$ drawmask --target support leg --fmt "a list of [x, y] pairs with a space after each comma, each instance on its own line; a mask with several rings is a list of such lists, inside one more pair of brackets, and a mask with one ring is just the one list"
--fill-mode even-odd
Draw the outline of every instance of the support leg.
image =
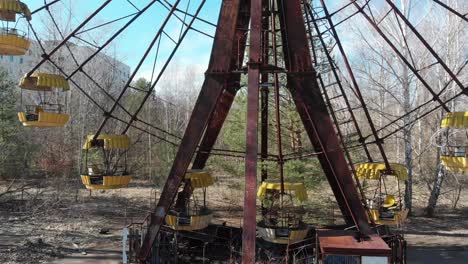
[[307, 41], [306, 31], [301, 7], [301, 0], [278, 0], [283, 42], [285, 63], [288, 73], [288, 86], [309, 138], [317, 152], [323, 152], [317, 156], [333, 191], [347, 224], [354, 225], [364, 234], [371, 233], [364, 208], [361, 202], [349, 168], [342, 150], [331, 119], [321, 94], [317, 79], [316, 73], [312, 66], [311, 56]]
[[247, 264], [251, 264], [255, 263], [256, 218], [256, 192], [257, 170], [258, 140], [258, 125], [259, 103], [259, 90], [260, 72], [259, 68], [261, 60], [262, 24], [262, 0], [251, 0], [251, 7], [250, 44], [249, 56], [247, 110], [246, 145], [245, 168], [245, 183], [244, 206], [243, 228], [242, 239], [242, 263]]
[[191, 117], [167, 180], [162, 192], [154, 213], [151, 218], [150, 224], [140, 252], [140, 260], [145, 262], [151, 251], [152, 246], [167, 213], [174, 200], [185, 173], [190, 163], [210, 118], [221, 95], [226, 88], [231, 75], [229, 74], [234, 70], [232, 66], [238, 59], [238, 40], [236, 37], [240, 6], [241, 0], [224, 0], [222, 4], [217, 30], [215, 36], [212, 53], [205, 81], [202, 87]]

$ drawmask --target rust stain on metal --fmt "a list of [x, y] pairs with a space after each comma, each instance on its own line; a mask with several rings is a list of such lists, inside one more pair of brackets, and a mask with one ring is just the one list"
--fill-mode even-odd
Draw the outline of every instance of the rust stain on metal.
[[356, 237], [356, 232], [339, 230], [317, 230], [317, 235], [322, 255], [323, 254], [351, 255], [364, 256], [390, 256], [391, 251], [389, 247], [381, 237], [376, 234], [370, 235], [368, 239], [359, 241]]
[[164, 218], [173, 202], [183, 178], [195, 152], [217, 103], [220, 96], [227, 87], [226, 75], [233, 71], [232, 62], [238, 61], [238, 40], [235, 38], [240, 34], [237, 29], [240, 4], [241, 0], [225, 0], [223, 2], [219, 19], [222, 23], [218, 25], [215, 36], [212, 53], [207, 74], [183, 138], [180, 145], [166, 183], [162, 191], [160, 198], [156, 207], [156, 214], [151, 219], [140, 253], [140, 258], [142, 262], [146, 261], [150, 254], [154, 242], [161, 226], [164, 222]]
[[309, 47], [303, 43], [308, 43], [302, 12], [300, 0], [291, 0], [287, 1], [279, 0], [281, 21], [281, 26], [284, 32], [283, 37], [284, 55], [287, 72], [288, 86], [307, 133], [316, 151], [321, 153], [318, 158], [336, 198], [342, 213], [348, 225], [356, 225], [359, 230], [365, 234], [373, 233], [368, 223], [366, 212], [361, 202], [345, 157], [331, 119], [320, 91], [315, 70], [312, 65]]

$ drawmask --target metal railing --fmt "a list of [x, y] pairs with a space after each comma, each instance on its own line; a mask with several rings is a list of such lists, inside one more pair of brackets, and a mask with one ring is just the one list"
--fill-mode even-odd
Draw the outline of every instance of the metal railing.
[[19, 30], [15, 28], [10, 28], [0, 27], [0, 35], [11, 35], [23, 38], [27, 38], [28, 34], [25, 32], [21, 30]]

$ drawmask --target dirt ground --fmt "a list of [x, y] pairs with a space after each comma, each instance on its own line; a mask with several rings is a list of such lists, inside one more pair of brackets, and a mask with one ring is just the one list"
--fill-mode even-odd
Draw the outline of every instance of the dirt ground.
[[[52, 191], [45, 192], [37, 199], [6, 199], [0, 200], [0, 264], [33, 263], [76, 264], [80, 263], [101, 264], [113, 264], [121, 263], [121, 229], [133, 221], [143, 220], [159, 192], [140, 183], [137, 187], [103, 192], [95, 191], [90, 195], [89, 191], [80, 190], [77, 197], [74, 192], [66, 191], [60, 193]], [[414, 212], [415, 216], [410, 219], [404, 228], [409, 247], [408, 262], [419, 264], [446, 263], [468, 263], [468, 193], [463, 193], [457, 210], [451, 209], [448, 201], [443, 196], [436, 218], [424, 218], [421, 206], [426, 197], [421, 196], [415, 201], [417, 208]], [[242, 187], [235, 183], [225, 183], [209, 194], [209, 206], [215, 210], [215, 222], [237, 226], [241, 226], [242, 210]], [[317, 191], [309, 191], [309, 200], [318, 201], [318, 197], [324, 198], [324, 194]], [[329, 220], [331, 214], [329, 208], [320, 213]], [[319, 223], [324, 221], [309, 216], [310, 221]], [[322, 203], [310, 205], [316, 208], [324, 205]]]

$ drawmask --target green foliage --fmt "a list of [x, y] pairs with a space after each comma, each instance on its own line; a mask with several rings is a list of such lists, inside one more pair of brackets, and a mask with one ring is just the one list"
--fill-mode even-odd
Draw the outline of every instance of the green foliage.
[[[234, 102], [227, 119], [222, 129], [220, 137], [223, 148], [234, 150], [241, 150], [245, 149], [246, 113], [247, 98], [245, 90], [240, 90], [237, 95]], [[239, 160], [233, 159], [224, 159], [220, 157], [210, 157], [210, 163], [220, 168], [228, 174], [243, 177], [245, 168], [243, 162], [239, 162]]]
[[15, 89], [14, 83], [9, 79], [7, 74], [4, 70], [0, 68], [0, 149], [2, 150], [0, 156], [0, 177], [12, 177], [20, 173], [16, 165], [22, 165], [24, 156], [23, 154], [29, 151], [28, 146], [22, 142], [22, 138], [19, 133], [20, 129], [20, 123], [17, 119], [16, 106], [18, 99], [18, 95]]
[[[303, 182], [308, 188], [312, 188], [318, 186], [320, 182], [324, 180], [323, 172], [317, 160], [315, 159], [299, 159], [295, 160], [290, 160], [284, 163], [283, 169], [284, 173], [285, 181], [294, 182]], [[279, 180], [279, 167], [277, 163], [273, 161], [267, 161], [259, 163], [259, 175], [261, 169], [266, 169], [270, 180]]]
[[[244, 150], [246, 143], [246, 123], [247, 93], [245, 89], [241, 89], [238, 93], [231, 109], [220, 136], [221, 147], [226, 149], [237, 150]], [[282, 111], [282, 117], [283, 153], [292, 153], [296, 151], [290, 143], [290, 136], [296, 136], [301, 141], [298, 146], [297, 142], [295, 147], [303, 148], [305, 147], [310, 148], [310, 144], [306, 146], [301, 145], [304, 142], [309, 142], [305, 135], [303, 127], [295, 106], [289, 94], [283, 90], [280, 103]], [[308, 188], [318, 186], [320, 182], [324, 180], [323, 172], [317, 160], [308, 158], [307, 159], [289, 160], [284, 165], [284, 174], [286, 181], [300, 182], [304, 182]], [[234, 159], [227, 159], [223, 157], [211, 157], [209, 166], [221, 169], [227, 174], [240, 177], [244, 177], [244, 162]], [[279, 180], [279, 167], [276, 161], [266, 161], [258, 163], [258, 176], [262, 170], [266, 170], [270, 179], [275, 180]], [[274, 139], [276, 138], [275, 129], [269, 129], [269, 136], [270, 140], [269, 149], [269, 153], [277, 153], [277, 145]], [[270, 128], [275, 125], [274, 105], [270, 104], [269, 118]], [[272, 91], [269, 96], [273, 97]]]
[[245, 90], [240, 90], [237, 95], [234, 102], [229, 114], [227, 123], [226, 121], [223, 128], [223, 143], [227, 145], [231, 149], [239, 150], [245, 148], [246, 140], [245, 142], [246, 136], [245, 132], [246, 130], [246, 117], [247, 99], [247, 95]]
[[125, 102], [124, 105], [126, 105], [129, 111], [133, 113], [137, 110], [143, 100], [145, 93], [141, 92], [149, 90], [151, 84], [144, 78], [139, 78], [133, 85], [133, 87], [140, 89], [141, 91], [138, 91], [131, 89], [127, 92], [125, 97], [124, 98]]
[[4, 143], [9, 141], [15, 137], [16, 132], [18, 128], [17, 124], [15, 106], [18, 96], [14, 88], [14, 83], [8, 79], [8, 76], [6, 72], [0, 69], [0, 126], [0, 142]]
[[292, 160], [285, 163], [284, 168], [285, 173], [291, 181], [304, 182], [307, 188], [313, 188], [318, 186], [324, 179], [323, 172], [317, 159], [305, 159], [303, 160]]

